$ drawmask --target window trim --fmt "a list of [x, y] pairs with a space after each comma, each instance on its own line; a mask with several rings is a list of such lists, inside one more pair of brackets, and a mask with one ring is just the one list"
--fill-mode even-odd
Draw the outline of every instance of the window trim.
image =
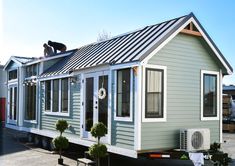
[[[220, 101], [219, 97], [220, 95], [219, 87], [220, 87], [219, 81], [220, 82], [219, 72], [215, 71], [201, 70], [201, 121], [217, 120], [219, 120], [219, 115], [220, 109], [219, 105]], [[204, 74], [215, 75], [216, 77], [217, 83], [216, 81], [217, 85], [217, 89], [216, 87], [217, 94], [216, 99], [217, 97], [217, 105], [216, 116], [214, 117], [205, 117], [203, 116], [204, 108], [203, 109], [204, 105], [203, 98], [204, 80]]]
[[[68, 79], [68, 112], [66, 113], [61, 112], [61, 86], [62, 88], [61, 84], [61, 80], [65, 78], [56, 78], [56, 79], [41, 81], [44, 83], [44, 87], [46, 81], [50, 81], [51, 87], [50, 96], [51, 94], [50, 106], [51, 104], [50, 110], [45, 111], [46, 106], [45, 108], [45, 104], [44, 102], [44, 107], [43, 114], [46, 115], [60, 116], [69, 117], [70, 115], [70, 78], [66, 78]], [[58, 105], [59, 109], [59, 112], [55, 112], [51, 111], [53, 110], [53, 81], [55, 80], [59, 80], [59, 101]], [[44, 88], [44, 96], [46, 93], [46, 88]]]
[[[132, 122], [133, 120], [133, 86], [134, 80], [133, 73], [133, 69], [131, 68], [120, 68], [122, 69], [118, 69], [114, 71], [114, 87], [113, 85], [114, 91], [114, 121], [119, 121]], [[117, 82], [117, 74], [118, 70], [122, 70], [125, 69], [130, 69], [130, 116], [128, 117], [118, 117], [116, 112], [117, 110]]]
[[[142, 101], [143, 101], [142, 108], [142, 122], [166, 122], [167, 120], [167, 87], [167, 67], [165, 66], [155, 65], [151, 64], [147, 64], [143, 66], [143, 75], [142, 79], [143, 83], [142, 94], [143, 94]], [[146, 69], [161, 70], [163, 70], [163, 81], [162, 79], [163, 87], [163, 117], [155, 118], [147, 118], [145, 117], [146, 113], [146, 94]]]

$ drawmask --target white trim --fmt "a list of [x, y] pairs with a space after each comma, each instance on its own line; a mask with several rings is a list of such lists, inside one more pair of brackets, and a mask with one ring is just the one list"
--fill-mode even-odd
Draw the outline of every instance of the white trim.
[[28, 123], [37, 124], [37, 120], [25, 120], [22, 122]]
[[141, 150], [141, 110], [142, 102], [141, 104], [142, 88], [141, 84], [142, 74], [142, 67], [140, 64], [137, 69], [137, 70], [135, 78], [135, 87], [134, 96], [135, 104], [134, 108], [135, 112], [134, 126], [134, 139], [134, 149], [137, 150]]
[[[114, 73], [114, 119], [115, 121], [119, 121], [132, 122], [133, 120], [133, 92], [134, 94], [133, 89], [133, 69], [129, 67], [128, 67], [130, 70], [130, 116], [128, 117], [119, 117], [116, 115], [117, 107], [117, 102], [116, 104], [117, 100], [117, 71], [119, 70], [115, 70]], [[122, 69], [124, 69], [123, 67]]]
[[207, 37], [203, 31], [197, 23], [193, 17], [191, 17], [191, 18], [187, 20], [184, 24], [180, 25], [182, 26], [180, 27], [165, 40], [153, 51], [146, 57], [142, 60], [141, 64], [147, 64], [149, 60], [150, 59], [160, 50], [170, 41], [179, 33], [180, 33], [181, 30], [185, 28], [185, 26], [189, 24], [190, 22], [194, 22], [193, 23], [202, 35], [202, 36], [216, 55], [219, 60], [220, 60], [223, 65], [227, 70], [228, 73], [231, 74], [232, 74], [232, 72], [226, 63], [220, 55], [219, 53]]
[[[42, 110], [43, 112], [42, 108], [43, 108], [41, 104], [42, 97], [41, 94], [41, 89], [42, 83], [41, 82], [37, 82], [38, 87], [37, 85], [38, 98], [39, 100], [38, 101], [39, 105], [35, 106], [37, 107], [38, 123], [38, 126], [37, 126], [39, 130], [41, 127], [41, 120]], [[45, 86], [45, 81], [44, 83], [44, 88]], [[44, 106], [45, 108], [45, 105]]]
[[[220, 100], [219, 95], [220, 97], [220, 89], [219, 91], [220, 87], [220, 83], [219, 83], [220, 81], [219, 72], [215, 71], [201, 70], [201, 119], [202, 121], [215, 120], [219, 120], [220, 108], [219, 102]], [[204, 74], [208, 74], [215, 75], [217, 78], [217, 90], [216, 88], [217, 94], [217, 113], [216, 117], [203, 117], [203, 94], [204, 80], [203, 78]]]
[[137, 121], [137, 129], [138, 127], [137, 133], [138, 137], [137, 135], [137, 150], [141, 150], [141, 132], [142, 132], [141, 128], [143, 127], [141, 125], [142, 121], [141, 123], [142, 115], [142, 108], [143, 102], [142, 98], [143, 94], [142, 96], [143, 89], [142, 85], [143, 79], [143, 67], [140, 65], [139, 64], [138, 73], [139, 77], [138, 78], [137, 88], [138, 92], [138, 107], [137, 105], [138, 109], [136, 111], [138, 114], [138, 118], [136, 119]]
[[[7, 107], [7, 118], [6, 120], [8, 124], [12, 124], [17, 125], [18, 121], [18, 117], [17, 119], [19, 113], [18, 112], [18, 97], [19, 99], [18, 92], [18, 84], [10, 84], [12, 85], [8, 85], [8, 92]], [[14, 120], [14, 114], [14, 110], [11, 110], [12, 111], [12, 117], [13, 119], [10, 119], [10, 108], [12, 105], [10, 105], [10, 90], [12, 87], [12, 102], [14, 102], [16, 105], [16, 120]], [[15, 86], [17, 90], [16, 93], [17, 91], [17, 99], [16, 104], [15, 101]], [[11, 108], [12, 109], [14, 108]]]
[[44, 81], [51, 80], [64, 78], [68, 77], [72, 77], [71, 76], [70, 74], [63, 74], [63, 75], [49, 76], [45, 78], [38, 78], [39, 81]]
[[218, 85], [220, 85], [219, 89], [220, 88], [219, 96], [220, 94], [219, 100], [220, 98], [219, 102], [220, 100], [219, 104], [220, 102], [220, 106], [219, 110], [220, 108], [220, 114], [219, 112], [220, 118], [219, 116], [220, 122], [220, 143], [223, 143], [223, 125], [222, 127], [223, 123], [222, 125], [223, 121], [223, 95], [222, 97], [223, 93], [223, 83], [222, 85], [223, 77], [222, 71], [220, 68], [220, 74], [219, 72], [220, 76], [219, 78], [220, 84]]
[[44, 110], [43, 115], [57, 116], [60, 116], [69, 117], [69, 113], [53, 112], [45, 112]]
[[61, 54], [59, 52], [60, 55], [53, 56], [49, 57], [43, 57], [42, 59], [31, 61], [26, 64], [23, 65], [26, 66], [27, 66], [42, 62], [52, 60], [59, 58], [65, 57], [70, 55], [75, 52], [72, 51], [70, 50], [68, 50], [72, 52], [66, 52]]
[[112, 139], [111, 135], [112, 121], [112, 72], [110, 69], [108, 77], [108, 144], [111, 144], [111, 137]]
[[133, 62], [118, 64], [110, 66], [110, 70], [115, 70], [129, 68], [136, 66], [139, 66], [140, 62], [139, 61]]
[[[143, 79], [142, 99], [143, 102], [142, 107], [142, 122], [166, 122], [167, 120], [167, 88], [167, 68], [166, 66], [154, 65], [147, 64], [143, 66], [143, 75], [142, 79]], [[145, 93], [146, 95], [145, 90], [146, 82], [145, 78], [146, 72], [146, 68], [153, 69], [158, 69], [163, 70], [163, 102], [163, 118], [145, 118]]]
[[80, 102], [80, 109], [81, 107], [80, 112], [80, 138], [83, 138], [84, 137], [83, 128], [84, 124], [83, 126], [84, 122], [84, 112], [85, 106], [84, 108], [85, 98], [85, 94], [84, 96], [85, 92], [85, 85], [84, 78], [84, 74], [80, 74], [81, 79], [79, 80], [81, 80], [80, 89], [80, 96], [81, 94], [80, 99], [81, 97]]
[[[44, 83], [45, 88], [44, 89], [44, 95], [46, 95], [46, 81], [50, 81], [51, 87], [50, 96], [51, 94], [50, 109], [51, 110], [46, 110], [46, 103], [44, 103], [45, 107], [44, 105], [45, 110], [42, 110], [43, 115], [57, 116], [61, 116], [68, 117], [70, 116], [70, 78], [64, 77], [59, 79], [47, 80], [43, 81]], [[61, 91], [62, 93], [61, 89], [62, 87], [61, 83], [63, 78], [67, 78], [68, 84], [68, 112], [66, 113], [61, 112], [61, 102], [62, 104], [61, 98], [62, 100], [61, 94], [62, 96]], [[53, 109], [53, 84], [54, 80], [58, 80], [59, 82], [59, 91], [58, 108], [59, 108], [58, 112], [54, 112], [52, 111]]]
[[189, 20], [193, 22], [193, 23], [202, 35], [203, 37], [209, 45], [210, 47], [216, 55], [218, 59], [219, 59], [227, 70], [228, 74], [232, 74], [232, 72], [229, 67], [228, 67], [226, 63], [220, 55], [219, 53], [207, 37], [207, 36], [200, 27], [197, 23], [192, 17], [191, 19]]

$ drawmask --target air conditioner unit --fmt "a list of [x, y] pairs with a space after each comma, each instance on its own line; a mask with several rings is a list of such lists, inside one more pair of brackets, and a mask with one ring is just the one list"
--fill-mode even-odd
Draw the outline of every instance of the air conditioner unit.
[[180, 149], [183, 150], [190, 152], [191, 151], [207, 150], [210, 149], [210, 130], [206, 128], [202, 128], [200, 129], [181, 129], [180, 132]]

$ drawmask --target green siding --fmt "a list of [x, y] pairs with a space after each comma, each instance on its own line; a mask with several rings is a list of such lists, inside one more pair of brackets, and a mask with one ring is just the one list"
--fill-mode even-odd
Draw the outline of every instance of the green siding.
[[[41, 110], [42, 114], [41, 119], [41, 129], [54, 130], [55, 130], [55, 124], [58, 119], [62, 119], [67, 120], [70, 126], [65, 132], [69, 134], [74, 134], [80, 136], [80, 83], [76, 84], [70, 84], [70, 113], [69, 117], [60, 116], [46, 115], [42, 112], [44, 112], [44, 108], [45, 98], [44, 91], [45, 87], [43, 82], [41, 88]], [[81, 75], [77, 76], [80, 77], [80, 76]]]
[[[112, 120], [111, 135], [111, 144], [118, 147], [129, 149], [134, 149], [134, 118], [132, 120], [132, 122], [115, 121], [114, 118], [114, 111], [112, 111]], [[112, 86], [112, 105], [113, 107], [114, 105], [114, 90], [115, 86]], [[113, 83], [115, 78], [114, 77], [113, 76], [112, 81]], [[134, 106], [133, 108], [133, 117], [134, 117]], [[134, 90], [135, 85], [134, 87], [133, 85], [133, 93], [135, 89]], [[133, 107], [134, 105], [134, 99], [133, 101]], [[114, 108], [112, 107], [112, 110], [114, 110]], [[133, 96], [134, 98], [134, 93]], [[114, 74], [112, 75], [114, 76]], [[136, 80], [135, 78], [134, 80]]]
[[201, 91], [200, 86], [201, 70], [207, 70], [220, 71], [217, 63], [210, 51], [203, 41], [196, 37], [180, 34], [179, 34], [168, 43], [168, 44], [149, 60], [149, 64], [153, 64], [167, 66], [167, 122], [146, 122], [141, 125], [141, 150], [154, 149], [175, 148], [179, 148], [179, 128], [210, 128], [211, 134], [211, 142], [219, 141], [219, 121], [201, 121], [200, 118], [200, 96]]

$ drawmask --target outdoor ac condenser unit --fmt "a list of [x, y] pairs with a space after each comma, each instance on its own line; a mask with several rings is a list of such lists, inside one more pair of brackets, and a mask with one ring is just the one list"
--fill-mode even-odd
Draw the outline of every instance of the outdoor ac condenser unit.
[[183, 150], [190, 152], [191, 151], [206, 150], [210, 149], [210, 130], [206, 128], [202, 128], [200, 129], [181, 129], [180, 132], [180, 149]]

